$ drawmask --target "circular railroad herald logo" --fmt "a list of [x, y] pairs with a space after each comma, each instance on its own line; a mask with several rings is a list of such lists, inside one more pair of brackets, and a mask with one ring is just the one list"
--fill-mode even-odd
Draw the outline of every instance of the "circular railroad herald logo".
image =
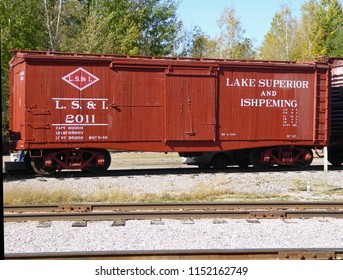
[[80, 67], [72, 72], [61, 78], [63, 80], [71, 85], [81, 91], [95, 83], [99, 80], [99, 78]]

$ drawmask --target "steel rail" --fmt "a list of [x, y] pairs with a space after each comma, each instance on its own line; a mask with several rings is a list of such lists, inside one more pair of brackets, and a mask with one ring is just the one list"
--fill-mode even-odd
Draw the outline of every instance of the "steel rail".
[[5, 254], [5, 259], [9, 260], [13, 259], [20, 260], [34, 259], [55, 260], [69, 260], [73, 259], [84, 260], [151, 260], [149, 259], [158, 260], [343, 260], [343, 248], [321, 248], [319, 249], [297, 248], [295, 249], [242, 249], [220, 250], [182, 250], [160, 251], [101, 251], [65, 252], [31, 253], [9, 253]]
[[314, 210], [296, 211], [244, 211], [200, 211], [197, 210], [193, 211], [143, 211], [107, 212], [103, 211], [99, 212], [70, 212], [36, 213], [4, 213], [4, 222], [41, 221], [39, 222], [54, 221], [113, 221], [140, 220], [175, 219], [183, 220], [202, 219], [278, 219], [302, 218], [325, 217], [343, 218], [343, 211]]
[[184, 210], [182, 211], [203, 210], [211, 210], [215, 211], [220, 210], [275, 210], [310, 210], [308, 209], [317, 210], [323, 209], [330, 210], [343, 210], [343, 202], [277, 202], [273, 203], [265, 202], [253, 202], [255, 203], [247, 202], [248, 203], [237, 202], [239, 203], [231, 202], [229, 203], [127, 203], [105, 204], [96, 203], [84, 204], [58, 204], [36, 205], [9, 205], [4, 207], [4, 213], [42, 212], [79, 212], [112, 211], [142, 211], [173, 210], [177, 211]]

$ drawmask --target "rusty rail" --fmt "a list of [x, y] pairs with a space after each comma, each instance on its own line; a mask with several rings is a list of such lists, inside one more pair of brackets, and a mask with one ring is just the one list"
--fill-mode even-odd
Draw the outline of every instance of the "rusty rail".
[[182, 250], [160, 251], [117, 251], [91, 252], [87, 251], [81, 252], [64, 252], [42, 253], [11, 253], [5, 254], [5, 259], [12, 259], [23, 260], [28, 259], [61, 260], [82, 259], [103, 260], [181, 260], [343, 260], [343, 248], [336, 249], [328, 248], [321, 248], [319, 249], [242, 249], [220, 250]]
[[275, 202], [271, 203], [267, 202], [236, 202], [224, 203], [220, 202], [216, 203], [204, 203], [119, 203], [111, 204], [107, 203], [71, 204], [55, 204], [33, 205], [8, 205], [4, 207], [4, 213], [19, 212], [79, 212], [102, 211], [118, 211], [157, 210], [257, 210], [255, 209], [264, 210], [291, 210], [289, 209], [302, 210], [311, 209], [316, 210], [320, 209], [333, 210], [343, 210], [343, 202]]
[[49, 205], [27, 206], [6, 206], [4, 209], [4, 220], [7, 222], [30, 221], [52, 221], [62, 220], [85, 221], [123, 220], [164, 219], [202, 219], [206, 218], [210, 219], [231, 218], [242, 219], [301, 218], [328, 217], [343, 218], [343, 203], [333, 203], [319, 202], [317, 203], [209, 203], [176, 203], [136, 204], [132, 203], [128, 204], [103, 204]]

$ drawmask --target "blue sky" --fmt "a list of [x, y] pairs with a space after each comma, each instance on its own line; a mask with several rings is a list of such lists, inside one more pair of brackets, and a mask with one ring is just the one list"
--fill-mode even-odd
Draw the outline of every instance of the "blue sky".
[[271, 22], [276, 12], [281, 11], [281, 5], [286, 2], [291, 8], [294, 16], [299, 17], [300, 15], [302, 3], [303, 4], [309, 1], [307, 0], [180, 0], [178, 14], [187, 28], [190, 30], [195, 26], [201, 27], [202, 31], [208, 34], [212, 37], [219, 34], [220, 30], [217, 23], [225, 7], [234, 7], [236, 11], [236, 15], [240, 20], [242, 28], [245, 29], [245, 36], [256, 40], [255, 43], [259, 45], [263, 40], [264, 36], [269, 30]]

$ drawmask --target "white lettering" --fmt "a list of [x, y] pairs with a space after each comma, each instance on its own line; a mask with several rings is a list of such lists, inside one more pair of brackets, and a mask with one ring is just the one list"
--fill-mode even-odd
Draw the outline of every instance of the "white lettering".
[[89, 101], [87, 104], [87, 109], [97, 109], [95, 108], [96, 106], [96, 104], [92, 101]]
[[80, 105], [79, 101], [75, 100], [71, 102], [71, 109], [80, 109], [81, 108]]
[[238, 78], [233, 78], [231, 81], [230, 78], [226, 78], [226, 86], [231, 87], [254, 87], [259, 86], [257, 87], [275, 88], [304, 89], [308, 89], [309, 87], [309, 81], [297, 80], [292, 80], [262, 79], [258, 80], [254, 79]]
[[297, 105], [297, 100], [287, 100], [279, 99], [281, 100], [269, 99], [241, 99], [241, 107], [264, 107], [271, 108], [275, 107], [282, 108], [297, 108], [298, 104]]
[[261, 96], [276, 96], [277, 94], [277, 92], [275, 91], [262, 91]]
[[101, 106], [101, 109], [106, 110], [109, 108], [105, 105], [108, 99], [102, 98], [53, 98], [53, 100], [55, 104], [55, 109], [60, 110], [72, 109], [74, 110], [81, 109], [84, 107], [91, 110], [95, 110]]
[[67, 109], [65, 108], [67, 107], [63, 106], [60, 107], [59, 103], [60, 101], [59, 100], [55, 100], [55, 105], [56, 103], [55, 109]]
[[230, 82], [230, 78], [227, 78], [226, 81], [226, 86], [232, 86], [237, 87], [235, 86], [250, 87], [255, 87], [256, 85], [256, 79], [234, 79], [233, 82]]
[[66, 124], [74, 124], [72, 123], [81, 124], [94, 124], [95, 122], [95, 115], [76, 115], [68, 114], [66, 117]]
[[102, 109], [108, 109], [108, 107], [106, 105], [106, 101], [103, 100], [102, 103]]
[[309, 83], [308, 81], [288, 80], [283, 80], [261, 79], [258, 81], [258, 85], [259, 87], [276, 88], [301, 88], [305, 89], [309, 88]]

